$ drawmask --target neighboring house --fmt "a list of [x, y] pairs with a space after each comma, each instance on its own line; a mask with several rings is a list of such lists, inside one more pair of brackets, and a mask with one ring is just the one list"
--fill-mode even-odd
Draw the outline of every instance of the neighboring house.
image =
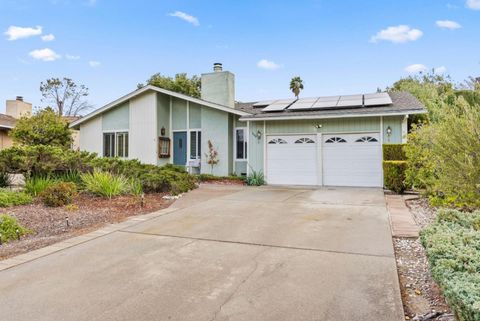
[[30, 116], [32, 113], [32, 104], [27, 102], [23, 101], [23, 97], [17, 96], [15, 100], [6, 100], [6, 114], [0, 114], [0, 149], [11, 147], [14, 144], [11, 138], [8, 134], [11, 129], [15, 127], [16, 121], [20, 118], [24, 116]]
[[[79, 131], [74, 129], [72, 129], [72, 140], [71, 149], [76, 150], [80, 150]], [[80, 119], [82, 117], [78, 116], [63, 116], [63, 119], [69, 124]]]
[[222, 70], [221, 64], [215, 64], [213, 73], [203, 74], [201, 80], [201, 100], [153, 86], [146, 86], [130, 93], [72, 123], [71, 127], [80, 130], [80, 149], [109, 157], [116, 156], [131, 159], [137, 159], [145, 163], [160, 165], [171, 163], [184, 166], [202, 173], [211, 173], [211, 168], [207, 163], [208, 141], [212, 142], [219, 155], [219, 163], [213, 167], [213, 175], [246, 175], [252, 171], [263, 172], [269, 184], [321, 185], [344, 186], [382, 186], [382, 143], [401, 143], [406, 141], [408, 115], [425, 113], [424, 106], [410, 94], [405, 92], [289, 99], [285, 99], [248, 103], [235, 103], [234, 74]]

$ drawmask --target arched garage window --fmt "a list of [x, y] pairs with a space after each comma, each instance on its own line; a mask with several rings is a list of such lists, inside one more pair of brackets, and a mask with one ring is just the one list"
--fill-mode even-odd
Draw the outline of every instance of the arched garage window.
[[340, 137], [332, 137], [328, 139], [324, 142], [327, 143], [346, 143], [346, 140]]
[[295, 144], [302, 144], [307, 143], [307, 144], [311, 143], [315, 143], [312, 139], [308, 138], [301, 138], [297, 140], [296, 139]]
[[356, 140], [355, 142], [378, 142], [378, 140], [376, 138], [368, 136], [363, 136], [365, 137], [362, 137]]
[[287, 142], [285, 140], [278, 138], [274, 139], [273, 139], [268, 142], [268, 144], [287, 144]]

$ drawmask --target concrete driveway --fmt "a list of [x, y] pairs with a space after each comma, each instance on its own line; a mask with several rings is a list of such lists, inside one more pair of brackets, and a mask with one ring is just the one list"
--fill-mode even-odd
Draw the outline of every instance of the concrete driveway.
[[271, 187], [253, 188], [207, 185], [185, 196], [173, 205], [175, 210], [94, 239], [0, 272], [0, 320], [291, 320], [404, 320], [386, 208], [382, 191], [377, 189], [334, 188], [310, 189]]

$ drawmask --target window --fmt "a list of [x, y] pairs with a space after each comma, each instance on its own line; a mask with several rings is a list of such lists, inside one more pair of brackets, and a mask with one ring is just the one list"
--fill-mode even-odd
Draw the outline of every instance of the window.
[[238, 159], [247, 159], [247, 141], [245, 133], [247, 131], [243, 128], [240, 128], [235, 130], [235, 158]]
[[376, 138], [368, 136], [363, 136], [365, 137], [362, 137], [356, 140], [355, 142], [378, 142], [378, 140]]
[[305, 143], [309, 144], [311, 143], [315, 143], [312, 139], [308, 138], [301, 138], [297, 140], [296, 139], [295, 144], [303, 144]]
[[115, 133], [103, 133], [103, 157], [117, 157], [128, 158], [129, 146], [128, 132], [119, 132]]
[[159, 143], [158, 147], [159, 153], [158, 151], [159, 158], [169, 158], [170, 156], [170, 138], [164, 137], [159, 137]]
[[190, 159], [200, 159], [201, 157], [201, 131], [191, 131], [190, 134]]
[[268, 142], [268, 144], [286, 144], [288, 143], [284, 140], [279, 138], [277, 139], [273, 139]]
[[346, 143], [346, 140], [340, 137], [333, 137], [328, 139], [324, 142], [327, 143]]

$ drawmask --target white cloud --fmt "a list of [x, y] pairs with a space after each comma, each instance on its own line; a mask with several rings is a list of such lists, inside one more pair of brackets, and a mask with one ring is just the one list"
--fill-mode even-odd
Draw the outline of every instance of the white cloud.
[[406, 25], [401, 25], [397, 26], [391, 26], [386, 29], [379, 31], [376, 35], [371, 37], [370, 42], [376, 42], [384, 40], [385, 41], [390, 41], [394, 43], [405, 43], [405, 42], [418, 40], [423, 34], [422, 30], [417, 29], [413, 29]]
[[195, 26], [199, 26], [200, 24], [198, 18], [195, 17], [186, 13], [180, 11], [176, 11], [174, 12], [169, 14], [169, 16], [176, 17], [181, 19], [185, 21], [190, 23]]
[[68, 60], [79, 60], [80, 58], [80, 56], [67, 54], [66, 53], [65, 58]]
[[100, 62], [96, 61], [89, 61], [88, 64], [91, 65], [89, 66], [94, 68], [100, 66], [101, 64]]
[[444, 66], [438, 66], [440, 67], [434, 68], [434, 72], [437, 74], [445, 74], [447, 72], [447, 68]]
[[49, 34], [41, 36], [41, 39], [46, 42], [52, 41], [55, 40], [55, 36], [52, 34]]
[[412, 74], [414, 73], [423, 72], [427, 70], [427, 67], [425, 65], [421, 64], [414, 64], [407, 66], [405, 69], [405, 71]]
[[43, 48], [45, 49], [39, 49], [31, 51], [29, 54], [32, 58], [39, 60], [48, 61], [53, 61], [61, 58], [61, 56], [56, 53], [52, 50], [48, 48]]
[[8, 36], [7, 40], [11, 41], [24, 38], [28, 38], [34, 36], [41, 35], [42, 33], [42, 27], [40, 26], [36, 26], [35, 28], [29, 27], [25, 27], [11, 26], [3, 33], [7, 36]]
[[272, 61], [265, 59], [261, 59], [261, 60], [257, 62], [257, 67], [262, 69], [271, 70], [276, 70], [282, 67], [282, 66]]
[[466, 5], [469, 8], [473, 10], [480, 10], [480, 0], [467, 0]]
[[462, 26], [458, 23], [454, 21], [448, 20], [438, 20], [437, 22], [436, 20], [436, 25], [440, 28], [448, 29], [452, 30], [462, 28]]

